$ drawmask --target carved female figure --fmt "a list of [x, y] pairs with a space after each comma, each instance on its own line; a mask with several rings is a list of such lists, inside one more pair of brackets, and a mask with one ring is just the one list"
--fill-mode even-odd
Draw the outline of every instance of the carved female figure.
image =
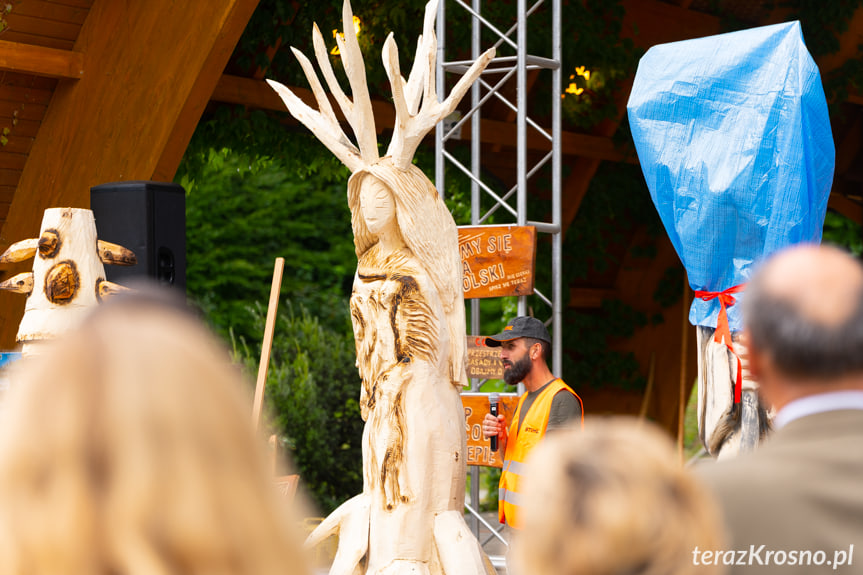
[[345, 136], [309, 60], [295, 50], [320, 108], [313, 111], [284, 86], [270, 81], [293, 115], [304, 124], [353, 172], [347, 186], [358, 265], [350, 303], [357, 353], [357, 366], [361, 377], [360, 406], [365, 425], [363, 436], [364, 492], [342, 505], [310, 535], [311, 546], [338, 531], [339, 545], [330, 573], [458, 573], [475, 574], [495, 572], [463, 520], [465, 472], [465, 425], [459, 392], [466, 379], [464, 368], [465, 323], [456, 225], [433, 185], [411, 161], [415, 149], [428, 131], [452, 110], [494, 54], [490, 50], [464, 75], [444, 102], [438, 102], [434, 82], [436, 0], [427, 4], [424, 31], [408, 81], [400, 76], [397, 48], [391, 34], [385, 41], [383, 55], [396, 109], [395, 133], [384, 158], [378, 157], [373, 115], [349, 2], [344, 3], [345, 36], [336, 38], [354, 99], [349, 101], [337, 83], [320, 33], [315, 25], [313, 37], [317, 60], [331, 92], [355, 133], [358, 147]]
[[[357, 364], [362, 380], [360, 407], [366, 423], [363, 436], [364, 492], [370, 499], [369, 538], [373, 541], [387, 540], [384, 551], [369, 547], [368, 572], [377, 573], [391, 556], [423, 563], [435, 555], [432, 536], [405, 537], [416, 531], [432, 532], [438, 515], [463, 508], [465, 465], [463, 454], [465, 434], [459, 388], [463, 384], [464, 320], [462, 298], [456, 293], [458, 268], [456, 227], [437, 193], [419, 169], [396, 170], [386, 158], [378, 164], [353, 175], [348, 186], [358, 263], [350, 304], [357, 350]], [[461, 516], [447, 518], [459, 528]]]

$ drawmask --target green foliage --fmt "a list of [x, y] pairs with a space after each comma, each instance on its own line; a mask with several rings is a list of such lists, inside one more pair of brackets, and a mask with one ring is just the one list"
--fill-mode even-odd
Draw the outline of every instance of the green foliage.
[[682, 296], [682, 289], [684, 278], [684, 268], [680, 265], [675, 265], [667, 268], [664, 272], [653, 294], [653, 300], [663, 308], [667, 308], [677, 303]]
[[823, 243], [836, 245], [846, 249], [856, 256], [860, 257], [863, 252], [863, 233], [861, 233], [861, 226], [848, 218], [834, 211], [828, 211], [825, 218], [822, 239]]
[[833, 0], [826, 2], [819, 0], [787, 0], [778, 2], [778, 6], [791, 9], [788, 20], [800, 20], [803, 33], [809, 51], [815, 58], [837, 52], [840, 48], [839, 36], [847, 31], [850, 20], [857, 9], [863, 5], [863, 0]]
[[[644, 225], [650, 238], [659, 238], [664, 232], [661, 222], [652, 203], [639, 166], [634, 165], [604, 163], [593, 178], [575, 220], [564, 240], [564, 255], [565, 284], [573, 280], [586, 278], [591, 272], [604, 273], [609, 265], [619, 263], [616, 247], [624, 243], [635, 226]], [[638, 247], [642, 253], [649, 253], [654, 249], [648, 245]]]
[[[485, 467], [480, 469], [480, 491], [479, 512], [496, 512], [498, 509], [499, 495], [499, 486], [501, 473], [501, 469], [494, 467]], [[467, 487], [469, 492], [471, 478], [470, 474], [468, 475]]]
[[225, 150], [211, 150], [196, 175], [194, 186], [181, 179], [190, 189], [187, 198], [187, 289], [191, 298], [198, 303], [217, 330], [225, 336], [231, 328], [237, 336], [260, 341], [263, 332], [256, 331], [245, 309], [252, 302], [267, 302], [275, 257], [285, 257], [282, 291], [295, 302], [313, 310], [329, 326], [342, 332], [350, 330], [347, 303], [355, 266], [349, 211], [346, 204], [344, 180], [336, 181], [326, 176], [298, 181], [280, 162], [269, 159], [255, 159]]
[[[634, 73], [642, 51], [636, 47], [631, 39], [621, 37], [624, 8], [620, 1], [588, 0], [583, 2], [570, 2], [564, 7], [565, 15], [562, 20], [563, 60], [564, 84], [576, 83], [576, 87], [585, 90], [579, 94], [565, 93], [562, 104], [563, 117], [575, 127], [588, 130], [603, 120], [616, 118], [619, 114], [618, 107], [622, 83]], [[591, 72], [587, 79], [580, 67]]]
[[[313, 61], [312, 28], [317, 23], [328, 50], [337, 46], [332, 31], [342, 32], [342, 0], [325, 0], [301, 3], [290, 0], [261, 0], [242, 36], [235, 51], [234, 60], [246, 73], [257, 68], [266, 69], [267, 76], [287, 84], [308, 86], [299, 65], [291, 51], [283, 48], [276, 51], [271, 61], [265, 49], [278, 44], [297, 48]], [[363, 54], [369, 88], [374, 97], [388, 92], [388, 82], [381, 61], [381, 51], [387, 35], [392, 31], [399, 49], [402, 70], [409, 70], [416, 47], [416, 38], [421, 32], [425, 2], [421, 0], [409, 0], [405, 2], [367, 1], [353, 1], [352, 8], [355, 16], [361, 19], [361, 31], [358, 38]], [[330, 60], [337, 75], [344, 80], [340, 56], [330, 55]]]
[[[777, 0], [774, 4], [776, 8], [787, 10], [785, 21], [799, 20], [808, 51], [815, 58], [837, 53], [840, 49], [840, 36], [846, 32], [855, 12], [863, 5], [863, 0], [833, 0], [826, 2], [819, 0]], [[822, 81], [830, 110], [830, 115], [835, 119], [842, 116], [841, 104], [847, 100], [850, 87], [858, 91], [863, 90], [863, 44], [859, 44], [854, 57], [848, 59], [839, 67], [822, 73]], [[723, 19], [723, 30], [729, 31], [752, 27], [750, 23], [727, 17]], [[728, 16], [719, 8], [720, 15]]]
[[[289, 301], [283, 301], [277, 319], [267, 380], [266, 403], [275, 431], [290, 454], [290, 459], [320, 511], [327, 514], [348, 498], [362, 491], [362, 465], [361, 442], [363, 425], [358, 404], [360, 380], [355, 367], [355, 352], [352, 336], [330, 330], [324, 326], [303, 307], [297, 314]], [[260, 346], [249, 345], [241, 338], [234, 338], [234, 355], [250, 374], [257, 374]], [[262, 331], [267, 311], [258, 305], [246, 309], [255, 327]]]
[[639, 365], [634, 355], [630, 352], [619, 352], [608, 347], [616, 339], [631, 337], [635, 329], [647, 325], [646, 315], [619, 301], [606, 299], [598, 311], [580, 311], [576, 313], [572, 308], [565, 311], [564, 320], [567, 327], [564, 331], [563, 346], [567, 353], [564, 358], [564, 380], [575, 388], [600, 388], [611, 386], [626, 390], [638, 390], [646, 387], [646, 380], [639, 372]]
[[210, 164], [220, 161], [212, 155], [218, 153], [243, 158], [236, 169], [243, 171], [259, 172], [262, 167], [273, 165], [281, 167], [294, 179], [319, 181], [327, 184], [337, 182], [346, 183], [350, 173], [307, 129], [298, 126], [294, 131], [287, 130], [281, 121], [287, 115], [266, 113], [259, 110], [246, 111], [242, 106], [222, 106], [212, 116], [199, 123], [184, 156], [175, 178], [183, 183], [189, 192], [203, 175], [212, 176]]
[[698, 427], [698, 384], [696, 380], [693, 384], [689, 398], [685, 409], [684, 418], [684, 458], [688, 463], [694, 458], [699, 458], [706, 455], [702, 452], [703, 445], [699, 436]]
[[[849, 96], [850, 89], [854, 89], [857, 93], [863, 92], [863, 57], [858, 57], [847, 61], [837, 68], [826, 73], [822, 78], [826, 95], [828, 99], [830, 112], [834, 122], [844, 120], [844, 115], [840, 105], [846, 102]], [[858, 54], [863, 53], [863, 43], [858, 48]]]
[[[584, 279], [601, 277], [609, 268], [620, 264], [636, 229], [646, 230], [646, 241], [633, 247], [635, 257], [652, 257], [656, 249], [655, 241], [665, 233], [637, 165], [604, 163], [598, 170], [583, 201], [577, 216], [564, 241], [564, 285], [570, 285]], [[639, 374], [639, 365], [633, 354], [614, 350], [613, 343], [632, 336], [636, 328], [661, 322], [661, 317], [648, 317], [647, 313], [615, 300], [605, 300], [599, 310], [567, 310], [564, 314], [564, 379], [573, 386], [599, 388], [609, 386], [625, 389], [642, 389], [646, 384], [645, 378]], [[665, 277], [659, 284], [653, 299], [663, 307], [673, 304], [680, 297], [682, 278], [672, 287], [673, 277]]]

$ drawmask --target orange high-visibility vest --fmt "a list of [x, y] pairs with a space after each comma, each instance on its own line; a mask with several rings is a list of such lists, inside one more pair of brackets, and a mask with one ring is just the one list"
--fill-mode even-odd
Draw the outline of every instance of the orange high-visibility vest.
[[524, 417], [519, 428], [518, 424], [523, 404], [528, 394], [522, 394], [509, 429], [508, 438], [499, 486], [499, 521], [520, 529], [519, 510], [521, 494], [519, 490], [519, 479], [525, 470], [525, 461], [528, 455], [546, 433], [553, 398], [559, 391], [566, 390], [575, 395], [582, 407], [581, 422], [583, 427], [583, 404], [580, 397], [559, 378], [552, 381], [533, 402]]

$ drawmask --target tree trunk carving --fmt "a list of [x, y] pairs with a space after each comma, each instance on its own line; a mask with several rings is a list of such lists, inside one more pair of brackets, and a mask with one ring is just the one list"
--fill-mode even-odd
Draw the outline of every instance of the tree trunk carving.
[[23, 344], [22, 352], [26, 355], [34, 353], [39, 341], [55, 338], [75, 326], [91, 308], [107, 295], [126, 289], [105, 280], [104, 262], [132, 266], [136, 261], [134, 253], [124, 247], [97, 240], [94, 216], [90, 210], [74, 208], [53, 208], [45, 210], [39, 237], [22, 240], [11, 245], [0, 257], [0, 263], [11, 263], [33, 258], [33, 271], [19, 274], [0, 284], [0, 289], [28, 295], [24, 316], [19, 325], [17, 341]]

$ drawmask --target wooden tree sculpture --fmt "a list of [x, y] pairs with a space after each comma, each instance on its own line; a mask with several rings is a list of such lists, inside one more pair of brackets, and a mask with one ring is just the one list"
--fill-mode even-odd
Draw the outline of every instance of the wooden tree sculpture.
[[351, 312], [361, 379], [360, 404], [365, 425], [363, 436], [364, 491], [338, 508], [309, 536], [308, 545], [315, 545], [332, 534], [339, 533], [339, 545], [330, 574], [375, 573], [470, 574], [495, 572], [464, 521], [465, 457], [465, 424], [459, 393], [465, 383], [465, 322], [456, 225], [432, 183], [410, 162], [423, 137], [458, 104], [463, 95], [493, 57], [493, 50], [486, 51], [459, 81], [448, 98], [438, 103], [435, 81], [436, 40], [433, 31], [437, 1], [426, 4], [423, 33], [408, 81], [401, 76], [396, 44], [391, 33], [383, 46], [383, 62], [390, 82], [396, 113], [395, 131], [385, 157], [378, 156], [374, 119], [366, 82], [364, 62], [354, 30], [350, 3], [346, 0], [343, 8], [344, 38], [336, 38], [354, 101], [349, 100], [336, 80], [322, 36], [315, 24], [312, 32], [316, 58], [332, 94], [356, 136], [356, 147], [343, 131], [309, 59], [294, 49], [320, 108], [312, 110], [283, 85], [269, 81], [292, 113], [353, 172], [347, 186], [358, 265], [351, 300]]
[[24, 315], [20, 323], [16, 339], [23, 344], [22, 353], [28, 355], [34, 352], [37, 342], [54, 338], [74, 327], [85, 314], [104, 297], [126, 288], [105, 280], [104, 264], [133, 265], [137, 262], [134, 253], [126, 248], [97, 239], [94, 216], [91, 210], [72, 208], [51, 208], [44, 211], [39, 238], [26, 239], [12, 244], [0, 257], [0, 263], [12, 263], [34, 258], [33, 271], [19, 274], [1, 283], [0, 289], [28, 295]]

